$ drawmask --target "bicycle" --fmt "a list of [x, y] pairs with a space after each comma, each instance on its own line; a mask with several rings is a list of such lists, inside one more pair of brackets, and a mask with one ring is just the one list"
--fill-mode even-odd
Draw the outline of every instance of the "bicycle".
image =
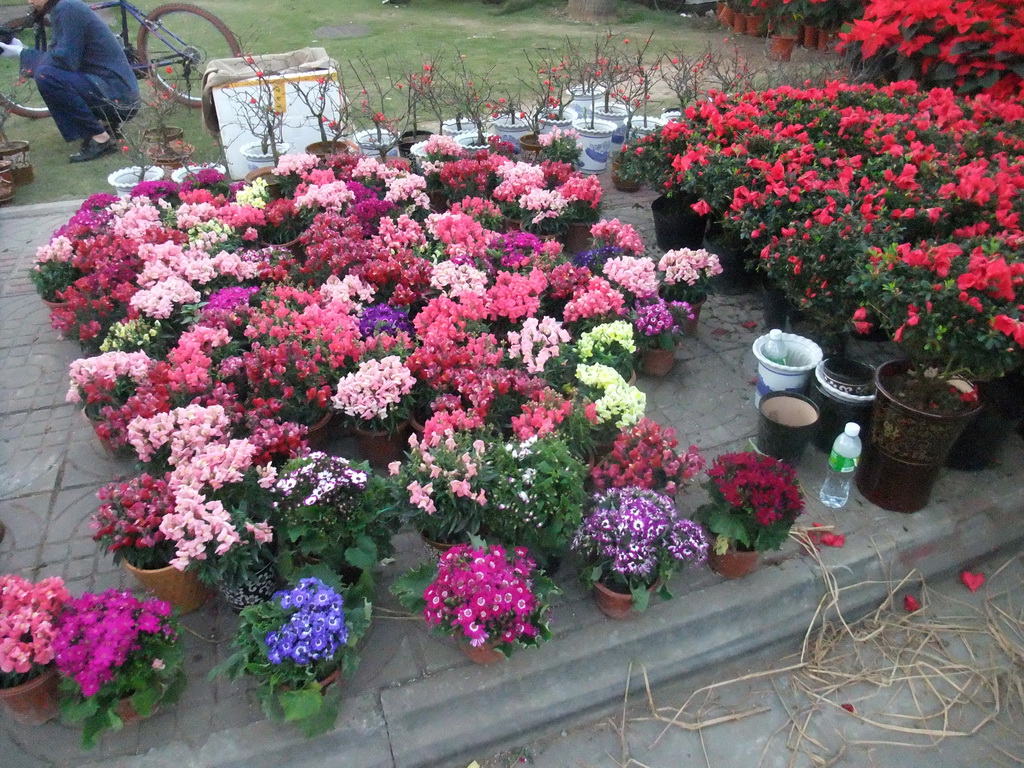
[[[173, 2], [158, 6], [147, 14], [127, 0], [104, 0], [89, 5], [95, 11], [114, 8], [119, 10], [120, 40], [138, 78], [152, 77], [157, 85], [183, 104], [198, 108], [201, 104], [201, 80], [208, 61], [216, 59], [241, 56], [241, 48], [234, 34], [217, 16], [195, 5]], [[14, 114], [35, 119], [48, 117], [49, 113], [33, 84], [27, 83], [19, 70], [18, 59], [0, 59], [0, 101]], [[33, 28], [36, 49], [46, 51], [46, 26], [42, 18], [28, 16], [5, 26], [11, 33]], [[140, 23], [134, 47], [129, 33], [129, 16]]]

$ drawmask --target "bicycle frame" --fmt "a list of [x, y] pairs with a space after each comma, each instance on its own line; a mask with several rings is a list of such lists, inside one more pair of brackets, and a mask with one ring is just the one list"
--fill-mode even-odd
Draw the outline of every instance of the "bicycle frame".
[[[146, 18], [147, 14], [126, 0], [105, 0], [98, 3], [90, 3], [90, 8], [95, 11], [116, 7], [120, 10], [121, 42], [134, 70], [147, 70], [152, 67], [165, 65], [180, 59], [187, 63], [191, 60], [187, 53], [188, 43], [159, 25], [148, 24]], [[128, 22], [129, 14], [141, 25], [146, 25], [154, 36], [175, 52], [176, 56], [168, 56], [158, 61], [149, 61], [144, 65], [137, 62], [137, 55], [129, 35]]]

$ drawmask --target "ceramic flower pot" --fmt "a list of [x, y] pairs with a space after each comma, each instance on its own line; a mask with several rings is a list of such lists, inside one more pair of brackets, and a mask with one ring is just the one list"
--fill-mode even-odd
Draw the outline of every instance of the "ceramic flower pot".
[[492, 123], [492, 132], [503, 141], [510, 143], [514, 148], [515, 153], [519, 154], [524, 151], [521, 144], [522, 138], [532, 133], [530, 125], [522, 119], [519, 119], [514, 122], [507, 116], [503, 116]]
[[204, 604], [209, 594], [208, 590], [198, 579], [193, 571], [182, 571], [169, 565], [158, 569], [143, 569], [137, 568], [126, 561], [122, 561], [125, 569], [134, 576], [145, 589], [178, 609], [180, 614], [186, 614], [195, 610]]
[[247, 574], [245, 578], [238, 581], [222, 581], [219, 586], [220, 592], [230, 607], [236, 612], [240, 612], [243, 608], [269, 600], [278, 589], [280, 582], [280, 576], [275, 562], [265, 563], [261, 569], [253, 573]]
[[190, 175], [194, 175], [200, 171], [205, 170], [214, 170], [226, 176], [228, 171], [225, 166], [215, 163], [203, 163], [199, 164], [188, 164], [176, 169], [171, 172], [171, 180], [179, 184], [186, 180]]
[[[247, 143], [242, 145], [239, 150], [245, 160], [248, 172], [263, 168], [271, 168], [277, 165], [277, 160], [271, 150], [263, 151], [261, 142], [257, 141]], [[277, 142], [278, 156], [286, 154], [291, 150], [291, 144], [284, 142]]]
[[14, 721], [21, 725], [41, 725], [57, 717], [59, 713], [58, 675], [55, 668], [49, 666], [43, 673], [23, 684], [8, 688], [0, 688], [0, 703]]
[[306, 153], [315, 155], [321, 158], [326, 158], [336, 154], [343, 154], [359, 150], [352, 142], [343, 140], [337, 141], [317, 142], [307, 145], [305, 148]]
[[612, 137], [616, 130], [616, 125], [611, 122], [596, 119], [582, 118], [573, 122], [573, 128], [579, 135], [579, 141], [582, 148], [578, 169], [584, 174], [595, 174], [603, 172], [607, 167], [612, 147]]
[[137, 166], [119, 169], [108, 175], [107, 180], [117, 194], [122, 196], [129, 195], [136, 186], [143, 181], [156, 181], [162, 179], [165, 174], [164, 169], [158, 166], [153, 166], [146, 169], [144, 177], [142, 168]]

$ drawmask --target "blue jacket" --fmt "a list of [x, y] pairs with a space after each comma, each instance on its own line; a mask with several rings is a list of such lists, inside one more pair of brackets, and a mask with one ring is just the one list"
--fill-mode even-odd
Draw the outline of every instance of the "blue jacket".
[[52, 30], [52, 38], [45, 53], [32, 48], [24, 48], [20, 60], [21, 70], [29, 72], [46, 65], [86, 75], [106, 99], [130, 106], [139, 104], [140, 98], [137, 80], [118, 39], [100, 18], [81, 0], [58, 0], [49, 12]]

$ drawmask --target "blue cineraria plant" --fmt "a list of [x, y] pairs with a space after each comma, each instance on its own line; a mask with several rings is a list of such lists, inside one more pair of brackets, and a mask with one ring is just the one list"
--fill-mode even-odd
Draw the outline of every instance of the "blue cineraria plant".
[[234, 642], [237, 652], [212, 671], [210, 675], [224, 674], [233, 681], [247, 673], [258, 680], [257, 691], [266, 715], [274, 719], [297, 723], [308, 737], [330, 730], [337, 718], [340, 686], [335, 682], [339, 674], [349, 675], [355, 670], [358, 661], [354, 647], [369, 625], [372, 606], [364, 599], [347, 596], [317, 578], [303, 578], [294, 587], [276, 592], [271, 600], [244, 608]]

